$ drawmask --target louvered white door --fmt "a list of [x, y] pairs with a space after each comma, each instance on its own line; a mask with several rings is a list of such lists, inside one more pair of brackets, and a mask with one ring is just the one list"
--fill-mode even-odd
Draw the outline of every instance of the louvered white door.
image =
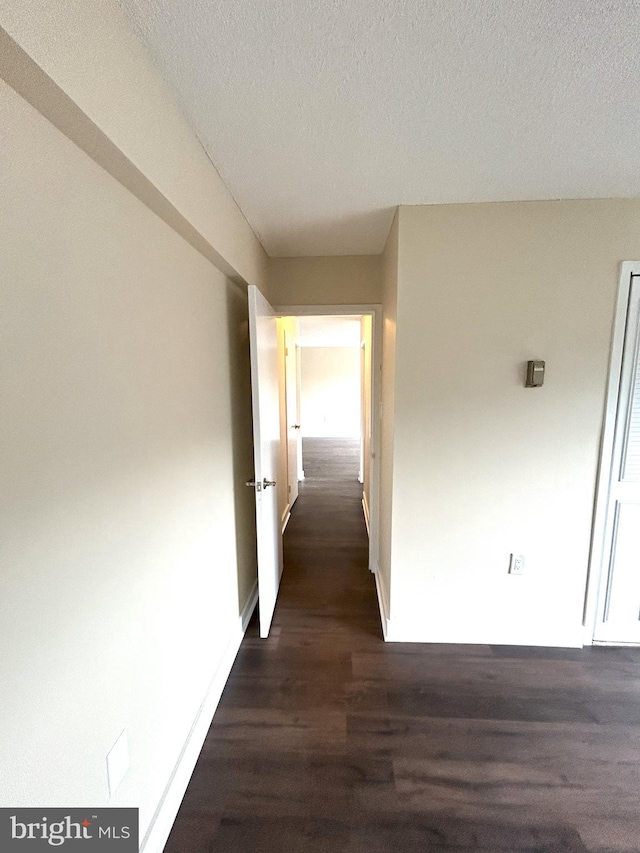
[[632, 280], [627, 318], [619, 393], [605, 533], [604, 562], [597, 622], [594, 638], [596, 642], [640, 644], [640, 334], [640, 276], [634, 276]]

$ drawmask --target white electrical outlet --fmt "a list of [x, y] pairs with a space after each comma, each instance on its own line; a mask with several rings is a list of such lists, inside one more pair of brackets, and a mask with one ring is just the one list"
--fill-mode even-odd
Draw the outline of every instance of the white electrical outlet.
[[129, 750], [127, 730], [125, 728], [121, 733], [109, 752], [106, 759], [109, 794], [110, 799], [113, 799], [119, 786], [129, 767]]
[[512, 553], [510, 556], [509, 570], [509, 574], [520, 575], [524, 574], [525, 566], [525, 557], [521, 554], [516, 554]]

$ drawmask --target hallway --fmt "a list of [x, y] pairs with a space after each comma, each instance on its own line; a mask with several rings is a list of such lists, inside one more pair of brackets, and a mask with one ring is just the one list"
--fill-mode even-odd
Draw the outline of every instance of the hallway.
[[424, 853], [428, 851], [503, 853], [619, 853], [640, 850], [640, 650], [587, 648], [582, 650], [476, 646], [438, 646], [383, 643], [373, 577], [367, 570], [367, 540], [361, 505], [356, 441], [336, 444], [327, 463], [322, 440], [305, 440], [305, 479], [285, 536], [285, 570], [270, 639], [259, 640], [255, 617], [242, 644], [165, 851], [171, 853]]

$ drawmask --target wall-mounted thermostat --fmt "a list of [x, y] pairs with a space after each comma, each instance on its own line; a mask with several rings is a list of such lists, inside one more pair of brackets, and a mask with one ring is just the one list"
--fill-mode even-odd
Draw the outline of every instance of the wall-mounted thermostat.
[[545, 362], [541, 360], [529, 360], [527, 364], [526, 380], [525, 387], [538, 387], [543, 386], [545, 370]]

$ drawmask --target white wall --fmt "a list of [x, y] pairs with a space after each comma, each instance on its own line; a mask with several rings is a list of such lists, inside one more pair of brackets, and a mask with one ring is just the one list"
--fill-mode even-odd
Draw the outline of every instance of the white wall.
[[[620, 261], [640, 257], [640, 200], [600, 200], [400, 208], [391, 593], [393, 638], [425, 641], [580, 645], [594, 489], [612, 324]], [[533, 358], [547, 360], [547, 377], [541, 389], [524, 388], [524, 362]], [[526, 575], [517, 578], [507, 574], [510, 551], [526, 556]]]
[[[46, 804], [108, 805], [104, 757], [123, 728], [129, 732], [131, 766], [112, 805], [140, 806], [141, 836], [149, 828], [211, 683], [240, 638], [240, 616], [256, 580], [253, 494], [243, 484], [253, 474], [248, 364], [246, 295], [208, 260], [207, 245], [237, 277], [261, 283], [263, 252], [142, 51], [123, 25], [115, 3], [28, 2], [1, 6], [4, 21], [54, 79], [47, 78], [25, 53], [0, 57], [0, 70], [37, 103], [52, 122], [8, 86], [0, 84], [3, 156], [0, 160], [1, 395], [0, 560], [1, 681], [0, 806]], [[153, 200], [159, 184], [169, 207], [182, 211], [189, 228], [171, 228]], [[80, 103], [97, 123], [93, 149], [79, 131], [92, 126]], [[126, 158], [119, 160], [115, 139], [137, 162], [138, 174]], [[128, 189], [113, 177], [116, 160]]]
[[301, 347], [301, 431], [303, 437], [332, 437], [359, 438], [361, 428], [360, 347]]

